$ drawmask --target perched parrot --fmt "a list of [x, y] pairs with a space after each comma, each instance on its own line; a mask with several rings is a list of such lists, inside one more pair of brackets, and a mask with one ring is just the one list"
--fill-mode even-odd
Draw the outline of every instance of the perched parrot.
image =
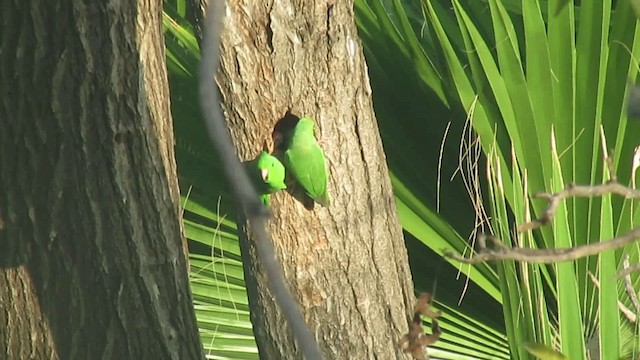
[[267, 206], [269, 205], [269, 195], [278, 191], [286, 189], [286, 185], [284, 181], [285, 177], [285, 169], [282, 163], [275, 157], [263, 150], [255, 159], [244, 162], [249, 175], [264, 204]]
[[325, 164], [325, 157], [322, 149], [315, 138], [314, 131], [315, 123], [313, 119], [306, 117], [302, 117], [297, 123], [285, 139], [286, 143], [283, 158], [283, 162], [288, 174], [292, 176], [302, 187], [308, 196], [318, 203], [323, 206], [327, 206], [330, 200], [327, 188], [327, 179], [328, 175]]

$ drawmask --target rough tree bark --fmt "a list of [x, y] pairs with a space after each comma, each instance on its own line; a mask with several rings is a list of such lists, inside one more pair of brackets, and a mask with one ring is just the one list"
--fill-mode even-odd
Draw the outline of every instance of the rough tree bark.
[[[354, 20], [352, 1], [302, 1], [292, 0], [272, 1], [230, 0], [228, 6], [222, 43], [221, 70], [218, 78], [228, 123], [241, 158], [250, 159], [257, 155], [279, 119], [290, 109], [293, 114], [314, 116], [318, 124], [330, 171], [329, 187], [332, 204], [327, 208], [316, 207], [311, 212], [286, 192], [272, 196], [273, 217], [270, 230], [287, 279], [327, 359], [407, 359], [396, 342], [407, 329], [407, 317], [414, 300], [410, 271], [379, 134], [372, 107], [369, 82]], [[267, 288], [262, 267], [251, 241], [241, 240], [254, 331], [262, 359], [292, 359], [301, 357]]]
[[110, 2], [51, 0], [3, 0], [1, 5], [0, 90], [0, 298], [0, 359], [203, 359], [191, 298], [179, 216], [179, 201], [161, 21], [161, 0]]

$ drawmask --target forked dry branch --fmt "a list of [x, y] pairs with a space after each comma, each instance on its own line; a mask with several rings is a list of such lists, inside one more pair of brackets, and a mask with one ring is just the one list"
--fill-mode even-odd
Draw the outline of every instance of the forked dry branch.
[[[590, 243], [585, 245], [567, 248], [551, 249], [538, 249], [507, 246], [502, 240], [490, 235], [479, 234], [477, 238], [478, 249], [473, 257], [465, 257], [448, 250], [444, 250], [444, 256], [451, 258], [462, 263], [471, 264], [490, 261], [512, 260], [531, 263], [553, 263], [576, 260], [584, 257], [596, 255], [607, 250], [619, 248], [640, 239], [640, 227], [636, 227], [621, 235], [605, 241]], [[538, 193], [533, 196], [546, 200], [548, 204], [547, 208], [539, 218], [527, 223], [522, 224], [516, 228], [518, 232], [530, 231], [550, 223], [554, 217], [560, 202], [568, 198], [583, 198], [596, 197], [611, 194], [622, 196], [628, 199], [640, 199], [640, 190], [622, 185], [617, 180], [610, 156], [604, 158], [609, 170], [610, 178], [608, 182], [597, 185], [581, 185], [569, 184], [559, 192], [553, 193]]]

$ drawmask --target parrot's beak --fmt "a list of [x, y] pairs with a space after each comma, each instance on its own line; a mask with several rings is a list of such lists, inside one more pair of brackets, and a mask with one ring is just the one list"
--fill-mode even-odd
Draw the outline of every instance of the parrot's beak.
[[269, 173], [268, 169], [261, 169], [261, 176], [264, 181], [268, 181], [268, 177]]

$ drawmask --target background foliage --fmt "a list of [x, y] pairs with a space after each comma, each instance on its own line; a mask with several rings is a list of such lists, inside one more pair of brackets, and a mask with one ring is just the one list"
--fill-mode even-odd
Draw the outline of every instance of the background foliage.
[[[624, 110], [627, 78], [636, 79], [639, 47], [637, 21], [628, 1], [494, 0], [355, 0], [356, 20], [364, 48], [373, 90], [374, 103], [417, 291], [436, 291], [437, 306], [443, 310], [442, 337], [428, 352], [435, 359], [532, 359], [522, 344], [526, 342], [542, 343], [573, 358], [638, 359], [638, 327], [619, 314], [617, 301], [633, 308], [620, 283], [612, 280], [625, 254], [638, 263], [638, 245], [583, 260], [549, 266], [509, 262], [463, 266], [440, 257], [446, 248], [469, 254], [469, 245], [477, 232], [493, 233], [509, 245], [552, 248], [572, 246], [608, 239], [638, 225], [638, 202], [612, 197], [572, 200], [561, 206], [552, 224], [538, 231], [516, 234], [513, 227], [541, 213], [546, 203], [531, 197], [537, 191], [558, 191], [567, 183], [598, 184], [610, 177], [602, 163], [601, 129], [607, 142], [604, 149], [615, 148], [614, 167], [621, 183], [630, 182], [632, 157], [640, 122], [628, 121]], [[235, 212], [214, 152], [204, 130], [197, 103], [196, 78], [199, 56], [198, 43], [187, 18], [187, 0], [165, 0], [164, 23], [185, 227], [191, 250], [192, 291], [204, 345], [210, 359], [258, 359], [252, 334], [235, 225]], [[589, 272], [601, 282], [599, 291], [590, 280]], [[638, 276], [632, 279], [637, 290]]]

